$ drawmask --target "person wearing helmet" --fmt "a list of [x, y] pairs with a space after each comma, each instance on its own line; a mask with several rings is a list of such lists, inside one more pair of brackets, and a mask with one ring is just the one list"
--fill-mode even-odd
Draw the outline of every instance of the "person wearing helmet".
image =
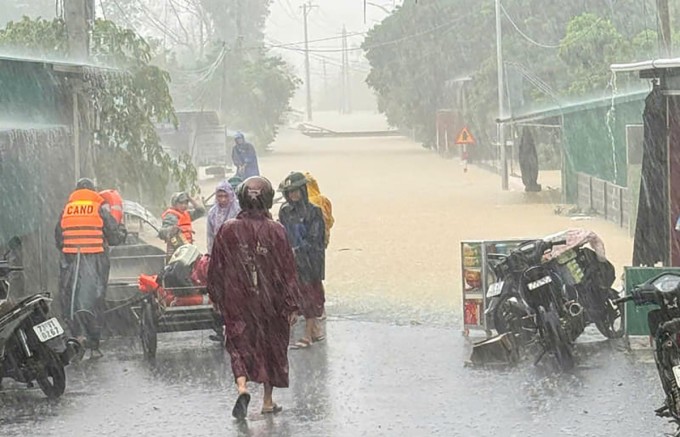
[[249, 381], [264, 384], [263, 414], [273, 414], [282, 410], [273, 400], [273, 387], [284, 388], [289, 386], [289, 370], [287, 352], [291, 327], [297, 316], [299, 296], [294, 256], [283, 227], [273, 220], [269, 211], [273, 204], [274, 192], [270, 182], [262, 177], [250, 177], [239, 186], [237, 196], [242, 210], [234, 220], [230, 220], [221, 227], [215, 239], [208, 270], [207, 288], [212, 301], [224, 319], [225, 347], [230, 356], [231, 366], [238, 391], [238, 396], [231, 414], [238, 419], [246, 418], [250, 397], [246, 384]]
[[306, 321], [304, 337], [294, 343], [295, 348], [308, 348], [312, 343], [324, 340], [326, 336], [322, 334], [318, 318], [322, 317], [325, 300], [324, 291], [322, 282], [325, 276], [325, 226], [321, 209], [309, 202], [306, 176], [299, 172], [291, 172], [280, 185], [280, 189], [283, 193], [286, 202], [279, 211], [279, 220], [285, 228], [290, 243], [293, 248], [295, 257], [300, 289], [300, 300], [301, 312]]
[[[171, 199], [171, 205], [161, 216], [163, 222], [158, 234], [161, 239], [167, 242], [167, 256], [169, 260], [175, 250], [185, 244], [193, 244], [194, 240], [194, 234], [192, 222], [197, 219], [204, 216], [206, 212], [205, 207], [199, 202], [195, 200], [186, 192], [178, 192], [173, 195]], [[190, 202], [194, 209], [189, 209]]]
[[104, 303], [110, 268], [108, 246], [118, 245], [124, 242], [126, 235], [125, 230], [104, 206], [105, 201], [95, 190], [95, 184], [91, 179], [83, 178], [77, 182], [76, 188], [70, 195], [55, 228], [55, 240], [57, 248], [61, 251], [59, 286], [62, 309], [66, 315], [67, 324], [73, 336], [85, 347], [98, 352], [101, 333], [101, 311]]
[[238, 131], [234, 136], [235, 143], [232, 150], [232, 160], [237, 169], [236, 176], [240, 177], [243, 180], [253, 176], [260, 176], [257, 154], [253, 145], [245, 140], [244, 134]]

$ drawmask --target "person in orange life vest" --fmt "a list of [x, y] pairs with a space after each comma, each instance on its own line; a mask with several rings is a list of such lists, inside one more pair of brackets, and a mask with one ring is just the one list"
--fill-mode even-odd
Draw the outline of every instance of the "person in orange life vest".
[[118, 191], [114, 189], [110, 189], [99, 192], [100, 196], [104, 199], [104, 207], [109, 210], [112, 216], [116, 219], [117, 223], [122, 224], [124, 219], [123, 201], [122, 197]]
[[[167, 249], [168, 261], [177, 248], [185, 244], [193, 244], [194, 240], [194, 233], [192, 225], [193, 221], [205, 215], [206, 211], [205, 207], [200, 203], [195, 200], [185, 192], [180, 192], [173, 195], [171, 201], [172, 206], [165, 211], [161, 216], [162, 220], [162, 226], [159, 232], [159, 238], [167, 242]], [[189, 203], [193, 205], [193, 209], [189, 209]]]
[[66, 315], [67, 324], [72, 334], [87, 348], [98, 351], [101, 334], [101, 316], [109, 275], [110, 266], [108, 246], [121, 244], [125, 240], [126, 234], [125, 228], [116, 221], [107, 208], [103, 207], [104, 200], [95, 190], [92, 179], [83, 178], [78, 181], [76, 188], [71, 194], [63, 210], [55, 229], [55, 237], [56, 247], [61, 251], [59, 287], [62, 310]]

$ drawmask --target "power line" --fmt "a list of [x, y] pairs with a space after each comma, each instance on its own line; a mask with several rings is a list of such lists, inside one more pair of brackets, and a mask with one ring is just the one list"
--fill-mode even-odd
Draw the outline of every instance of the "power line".
[[561, 44], [544, 44], [536, 41], [524, 33], [518, 26], [509, 14], [501, 3], [500, 7], [504, 15], [512, 25], [519, 34], [528, 41], [536, 46], [549, 49], [559, 48]]
[[[286, 47], [296, 45], [304, 45], [305, 41], [300, 41], [298, 42], [282, 43], [274, 46], [273, 44], [270, 48], [275, 48]], [[332, 37], [329, 37], [312, 40], [309, 40], [308, 43], [323, 42], [325, 41], [338, 40], [343, 38], [343, 36], [336, 36]], [[347, 36], [349, 37], [362, 35], [366, 35], [368, 32], [355, 32], [353, 33], [348, 33]]]
[[[364, 51], [396, 44], [400, 42], [423, 36], [436, 31], [447, 26], [451, 26], [463, 20], [468, 17], [460, 17], [455, 20], [436, 26], [428, 30], [409, 35], [393, 40], [375, 44], [373, 45], [364, 47], [348, 48], [347, 51]], [[310, 49], [309, 51], [313, 53], [336, 53], [343, 52], [343, 49]], [[287, 47], [283, 46], [275, 47], [271, 46], [270, 48], [279, 48], [287, 50], [296, 51], [305, 50], [292, 47]]]

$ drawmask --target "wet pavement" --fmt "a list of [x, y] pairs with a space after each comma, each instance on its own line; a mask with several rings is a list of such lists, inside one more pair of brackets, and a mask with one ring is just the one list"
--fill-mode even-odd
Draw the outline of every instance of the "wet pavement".
[[106, 344], [106, 357], [68, 367], [68, 390], [60, 400], [48, 402], [37, 388], [29, 390], [8, 382], [0, 393], [0, 435], [5, 436], [142, 436], [146, 435], [193, 436], [374, 436], [378, 435], [445, 436], [505, 436], [548, 435], [563, 436], [660, 435], [674, 428], [654, 416], [652, 409], [660, 404], [662, 397], [654, 366], [646, 354], [636, 358], [624, 351], [620, 343], [597, 340], [579, 346], [579, 367], [570, 374], [557, 374], [548, 363], [535, 367], [527, 361], [512, 369], [478, 369], [463, 367], [471, 349], [467, 340], [453, 327], [409, 326], [332, 317], [327, 322], [328, 340], [305, 350], [290, 350], [291, 387], [275, 391], [275, 399], [285, 410], [274, 417], [261, 416], [261, 388], [252, 385], [253, 398], [247, 421], [238, 425], [230, 416], [235, 394], [228, 365], [220, 347], [208, 339], [208, 331], [161, 335], [156, 367], [144, 363], [138, 343], [130, 339], [113, 339]]

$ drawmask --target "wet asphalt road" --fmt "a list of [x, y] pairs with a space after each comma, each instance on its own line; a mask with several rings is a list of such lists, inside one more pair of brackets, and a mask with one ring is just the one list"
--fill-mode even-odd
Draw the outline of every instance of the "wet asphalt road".
[[230, 416], [235, 394], [228, 365], [219, 346], [207, 338], [209, 332], [166, 334], [160, 336], [157, 366], [145, 365], [138, 344], [128, 339], [109, 340], [104, 358], [69, 367], [67, 393], [58, 401], [48, 402], [39, 390], [6, 383], [0, 395], [0, 436], [134, 436], [155, 435], [178, 436], [437, 436], [523, 436], [527, 435], [574, 436], [658, 436], [674, 428], [653, 415], [653, 408], [661, 404], [662, 395], [650, 356], [633, 356], [623, 351], [620, 344], [597, 340], [578, 347], [580, 366], [571, 374], [556, 374], [548, 365], [535, 367], [526, 362], [513, 369], [482, 370], [463, 367], [471, 348], [456, 328], [398, 325], [331, 317], [327, 323], [328, 340], [307, 350], [290, 351], [291, 388], [275, 391], [275, 399], [285, 410], [275, 417], [263, 417], [260, 413], [261, 389], [252, 385], [253, 399], [246, 424], [236, 424]]

